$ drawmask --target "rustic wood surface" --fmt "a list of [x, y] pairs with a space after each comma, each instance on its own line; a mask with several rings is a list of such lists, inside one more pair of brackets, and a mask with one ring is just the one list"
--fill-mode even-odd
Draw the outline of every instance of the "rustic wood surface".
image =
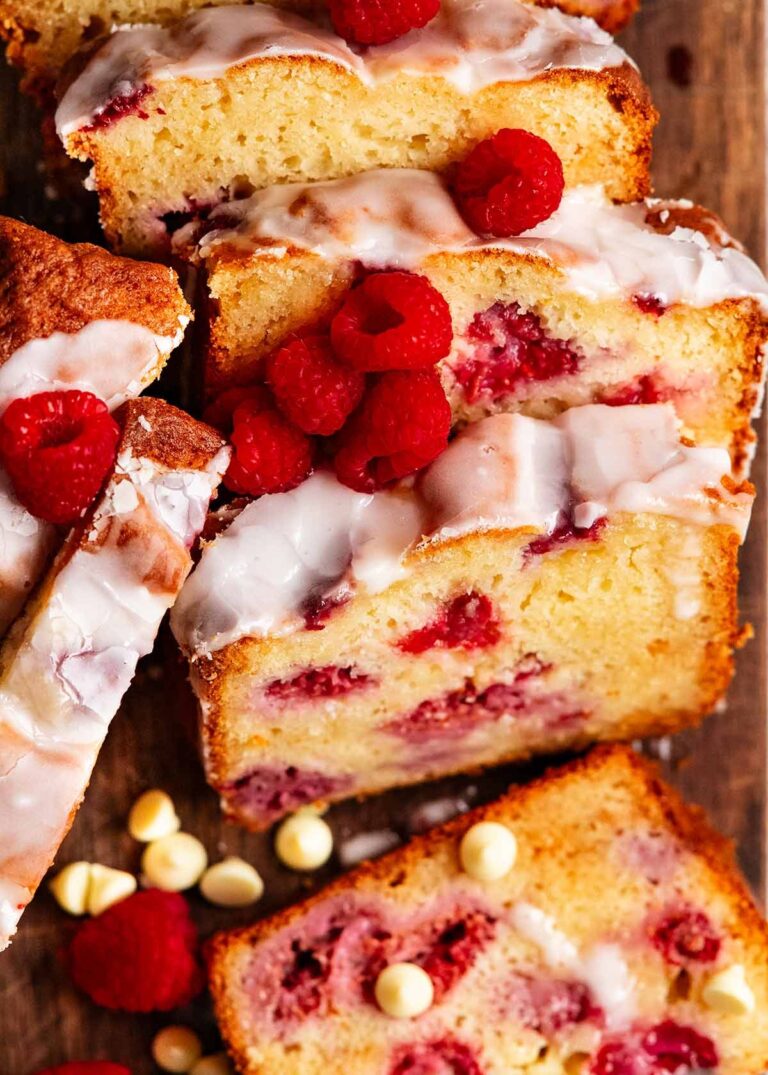
[[[763, 0], [645, 0], [644, 11], [624, 38], [651, 85], [663, 117], [657, 141], [656, 178], [660, 193], [695, 198], [718, 210], [755, 256], [764, 260], [765, 190]], [[147, 786], [165, 786], [175, 797], [185, 827], [202, 837], [212, 858], [236, 852], [255, 862], [267, 879], [267, 893], [259, 909], [265, 913], [296, 897], [310, 884], [276, 865], [268, 839], [247, 835], [221, 822], [212, 793], [206, 789], [191, 737], [182, 730], [191, 705], [181, 677], [173, 671], [174, 655], [167, 637], [142, 668], [110, 733], [85, 803], [59, 856], [60, 864], [82, 858], [138, 870], [139, 849], [124, 832], [128, 804]], [[736, 840], [740, 859], [758, 898], [765, 896], [766, 716], [765, 646], [766, 506], [761, 498], [743, 561], [743, 616], [755, 625], [755, 638], [739, 656], [738, 675], [726, 708], [696, 732], [650, 746], [690, 798], [705, 805], [720, 828]], [[0, 960], [0, 1075], [27, 1075], [45, 1064], [80, 1058], [110, 1058], [130, 1065], [135, 1075], [155, 1072], [148, 1051], [152, 1034], [167, 1018], [117, 1016], [91, 1006], [71, 989], [57, 954], [72, 925], [43, 890], [24, 918], [19, 938]], [[12, 72], [0, 72], [0, 211], [19, 216], [68, 238], [92, 238], [97, 234], [92, 203], [83, 210], [74, 200], [51, 198], [38, 162], [40, 150], [35, 110], [19, 96]], [[477, 779], [460, 778], [435, 787], [391, 794], [361, 807], [356, 804], [335, 809], [330, 816], [339, 842], [361, 830], [393, 830], [402, 838], [420, 821], [416, 807], [448, 794], [469, 803], [488, 798], [511, 778], [509, 770]], [[219, 912], [193, 897], [194, 914], [204, 932], [249, 919], [253, 912]], [[195, 1024], [211, 1049], [218, 1043], [207, 1004], [204, 999], [178, 1016]], [[764, 489], [765, 448], [760, 448], [755, 481]], [[335, 869], [330, 867], [314, 883], [325, 880]]]

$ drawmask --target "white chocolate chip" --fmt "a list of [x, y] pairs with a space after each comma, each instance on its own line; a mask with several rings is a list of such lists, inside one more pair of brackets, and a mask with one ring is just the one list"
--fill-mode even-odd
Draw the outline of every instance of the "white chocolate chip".
[[276, 853], [284, 864], [293, 870], [314, 870], [325, 864], [331, 856], [333, 849], [333, 834], [327, 823], [313, 811], [303, 809], [282, 823], [277, 833], [275, 844]]
[[207, 866], [207, 853], [201, 842], [189, 833], [177, 832], [154, 841], [147, 846], [142, 857], [142, 870], [149, 884], [165, 891], [183, 891], [193, 886], [199, 881]]
[[90, 871], [90, 882], [87, 898], [87, 912], [92, 915], [99, 915], [109, 907], [133, 894], [137, 888], [137, 881], [134, 875], [125, 871], [115, 869], [99, 864], [92, 864]]
[[225, 1053], [220, 1053], [201, 1058], [194, 1066], [191, 1070], [190, 1075], [233, 1075], [233, 1069]]
[[172, 799], [163, 790], [153, 789], [141, 795], [132, 806], [128, 819], [128, 829], [131, 836], [138, 841], [148, 843], [177, 832], [181, 826]]
[[380, 1009], [386, 1014], [394, 1018], [413, 1018], [426, 1012], [432, 1005], [434, 998], [434, 988], [431, 978], [420, 966], [410, 963], [396, 963], [389, 966], [379, 974], [375, 987], [375, 996]]
[[463, 870], [475, 880], [487, 882], [499, 880], [508, 874], [514, 865], [517, 857], [517, 842], [515, 836], [505, 825], [494, 822], [481, 822], [471, 827], [465, 834], [460, 844], [460, 859]]
[[259, 900], [265, 891], [262, 879], [254, 867], [240, 858], [232, 856], [208, 868], [201, 878], [200, 887], [203, 896], [211, 903], [226, 907], [245, 907]]
[[746, 979], [745, 967], [740, 964], [734, 964], [712, 975], [703, 987], [702, 996], [704, 1003], [709, 1007], [719, 1012], [738, 1015], [752, 1014], [755, 1010], [755, 996]]
[[152, 1043], [152, 1055], [158, 1066], [165, 1071], [175, 1073], [189, 1073], [202, 1055], [202, 1048], [200, 1040], [193, 1030], [183, 1026], [173, 1025], [165, 1028], [156, 1035]]
[[71, 915], [82, 915], [86, 913], [87, 907], [88, 892], [90, 881], [91, 864], [84, 861], [77, 861], [66, 866], [49, 882], [49, 889], [60, 907]]

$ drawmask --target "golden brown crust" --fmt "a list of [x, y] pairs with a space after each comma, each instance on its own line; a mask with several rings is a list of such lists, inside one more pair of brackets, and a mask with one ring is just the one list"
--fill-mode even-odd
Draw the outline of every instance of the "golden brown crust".
[[55, 332], [75, 333], [92, 321], [101, 319], [126, 320], [141, 324], [157, 335], [172, 338], [179, 332], [181, 318], [188, 318], [191, 312], [180, 290], [176, 274], [167, 267], [118, 257], [90, 244], [69, 244], [31, 226], [5, 217], [0, 217], [0, 364], [27, 341], [50, 336]]
[[135, 456], [149, 459], [168, 469], [203, 469], [226, 444], [221, 435], [208, 426], [162, 400], [152, 397], [142, 397], [127, 402], [118, 409], [115, 416], [124, 428], [118, 451], [129, 451]]
[[208, 954], [209, 983], [220, 1029], [242, 1071], [253, 1071], [247, 1061], [248, 1042], [242, 1039], [241, 1025], [231, 996], [227, 962], [240, 948], [249, 948], [304, 917], [313, 907], [337, 895], [357, 890], [408, 884], [409, 874], [423, 859], [433, 857], [439, 845], [458, 844], [463, 834], [473, 825], [485, 819], [504, 820], [511, 810], [535, 809], [536, 799], [545, 789], [549, 794], [585, 778], [595, 784], [603, 777], [611, 778], [631, 789], [636, 809], [656, 828], [667, 832], [705, 863], [722, 898], [729, 904], [735, 934], [742, 938], [748, 951], [768, 953], [768, 925], [764, 922], [737, 867], [731, 843], [713, 829], [703, 809], [690, 806], [662, 780], [656, 765], [624, 745], [603, 745], [523, 786], [513, 786], [501, 799], [456, 818], [442, 826], [412, 839], [407, 845], [372, 862], [368, 861], [303, 901], [247, 927], [217, 934], [209, 941]]

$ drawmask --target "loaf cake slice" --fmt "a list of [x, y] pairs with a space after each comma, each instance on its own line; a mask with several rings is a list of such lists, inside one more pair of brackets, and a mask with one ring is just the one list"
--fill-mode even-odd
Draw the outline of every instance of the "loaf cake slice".
[[650, 139], [656, 116], [643, 83], [625, 53], [592, 22], [512, 0], [446, 0], [433, 23], [390, 44], [356, 51], [319, 24], [262, 4], [215, 7], [194, 13], [167, 29], [156, 26], [121, 29], [94, 51], [64, 92], [57, 111], [57, 129], [70, 155], [93, 162], [92, 181], [100, 197], [102, 223], [111, 244], [130, 252], [164, 250], [169, 234], [183, 219], [209, 211], [212, 206], [277, 182], [326, 179], [352, 174], [373, 166], [415, 166], [442, 170], [478, 141], [502, 127], [525, 127], [546, 138], [560, 155], [569, 184], [601, 181], [612, 198], [627, 202], [647, 194]]
[[[79, 389], [93, 393], [113, 409], [140, 392], [158, 376], [171, 352], [179, 344], [191, 314], [174, 273], [166, 267], [119, 258], [88, 244], [71, 245], [20, 222], [0, 216], [0, 412], [13, 400], [50, 390]], [[5, 472], [0, 470], [0, 634], [8, 627], [39, 577], [58, 540], [57, 528], [31, 515], [19, 502]]]
[[425, 276], [450, 304], [454, 342], [440, 369], [456, 422], [474, 420], [501, 408], [549, 418], [565, 407], [600, 401], [613, 403], [673, 401], [686, 434], [700, 443], [727, 446], [738, 469], [749, 459], [754, 439], [750, 421], [760, 397], [768, 322], [768, 280], [740, 250], [714, 215], [689, 203], [649, 201], [627, 206], [612, 205], [598, 187], [567, 190], [559, 209], [548, 220], [513, 239], [481, 239], [462, 218], [444, 181], [427, 171], [388, 169], [323, 183], [277, 186], [213, 211], [204, 225], [187, 225], [176, 234], [174, 249], [201, 269], [203, 308], [206, 312], [204, 390], [208, 397], [231, 386], [264, 379], [264, 359], [290, 337], [331, 320], [362, 274], [399, 268]]
[[[347, 875], [309, 900], [247, 928], [217, 936], [212, 943], [210, 977], [219, 1023], [242, 1075], [311, 1075], [346, 1070], [362, 1075], [656, 1075], [705, 1075], [760, 1075], [768, 1059], [768, 932], [737, 872], [729, 845], [657, 778], [656, 770], [625, 747], [605, 747], [418, 839], [405, 848]], [[413, 1018], [386, 1016], [375, 1000], [382, 970], [400, 962], [421, 968], [431, 979], [434, 999], [426, 1012]], [[485, 846], [484, 856], [467, 854], [470, 844]]]
[[615, 408], [599, 405], [573, 408], [551, 422], [503, 413], [469, 425], [417, 479], [374, 494], [355, 493], [321, 469], [291, 492], [265, 496], [225, 515], [172, 610], [172, 627], [187, 657], [199, 701], [208, 778], [230, 816], [258, 830], [297, 806], [343, 798], [595, 741], [670, 732], [700, 720], [720, 698], [731, 678], [732, 648], [739, 638], [736, 616], [737, 550], [753, 502], [751, 486], [732, 481], [727, 451], [681, 444], [672, 407], [661, 404]]
[[122, 428], [115, 467], [101, 496], [81, 524], [73, 529], [52, 566], [0, 649], [0, 949], [5, 946], [68, 830], [84, 794], [101, 744], [140, 659], [151, 650], [157, 631], [191, 567], [190, 549], [203, 525], [210, 501], [229, 457], [219, 435], [164, 402], [150, 398], [126, 402], [115, 414]]
[[[65, 6], [57, 0], [0, 0], [0, 32], [8, 40], [8, 58], [24, 70], [26, 88], [46, 98], [66, 63], [78, 49], [88, 46], [95, 38], [117, 26], [151, 22], [167, 25], [202, 7], [223, 5], [227, 0], [87, 0], [75, 0]], [[544, 7], [553, 6], [573, 15], [591, 16], [608, 31], [618, 31], [629, 21], [638, 5], [638, 0], [526, 0]], [[278, 8], [322, 17], [327, 5], [323, 0], [265, 0]]]

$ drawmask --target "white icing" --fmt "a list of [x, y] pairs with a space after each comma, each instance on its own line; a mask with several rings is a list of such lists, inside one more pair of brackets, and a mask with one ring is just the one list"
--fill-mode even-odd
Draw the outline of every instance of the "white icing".
[[613, 408], [598, 405], [575, 408], [548, 422], [517, 415], [497, 415], [467, 426], [415, 483], [405, 481], [396, 490], [367, 495], [347, 489], [326, 472], [317, 473], [293, 491], [253, 500], [207, 548], [174, 607], [171, 624], [181, 645], [195, 657], [212, 652], [243, 637], [285, 633], [295, 629], [303, 607], [311, 598], [331, 592], [340, 582], [375, 594], [405, 574], [404, 555], [423, 540], [438, 542], [484, 528], [526, 528], [549, 534], [570, 509], [577, 527], [589, 526], [595, 517], [627, 511], [666, 515], [702, 525], [725, 523], [744, 535], [753, 501], [749, 493], [729, 494], [720, 482], [731, 470], [727, 450], [690, 448], [679, 443], [677, 419], [670, 404]]
[[46, 338], [33, 339], [14, 352], [0, 367], [0, 411], [13, 399], [46, 391], [76, 389], [91, 392], [104, 401], [111, 410], [140, 393], [155, 373], [161, 357], [170, 354], [179, 339], [154, 335], [146, 326], [125, 320], [95, 320], [72, 334], [57, 332]]
[[259, 3], [247, 6], [229, 5], [197, 11], [168, 29], [153, 25], [120, 27], [103, 45], [65, 92], [55, 119], [61, 138], [89, 125], [110, 102], [148, 84], [155, 85], [175, 78], [216, 79], [237, 64], [283, 56], [316, 56], [346, 69], [368, 85], [400, 75], [433, 75], [451, 82], [460, 92], [471, 93], [496, 82], [529, 80], [556, 68], [599, 70], [630, 62], [624, 52], [592, 20], [572, 18], [555, 9], [541, 9], [513, 0], [443, 0], [440, 13], [424, 30], [416, 30], [390, 44], [356, 52], [344, 40], [318, 24]]
[[[48, 337], [31, 340], [16, 350], [0, 367], [0, 413], [14, 399], [46, 391], [76, 389], [91, 392], [105, 401], [111, 410], [140, 393], [153, 377], [161, 360], [175, 348], [185, 328], [182, 323], [175, 337], [164, 337], [152, 333], [146, 326], [124, 320], [96, 320], [71, 335], [58, 332]], [[5, 630], [19, 612], [30, 590], [40, 576], [56, 540], [56, 528], [32, 517], [18, 501], [5, 474], [0, 470], [0, 633]]]
[[377, 592], [402, 576], [401, 553], [424, 532], [424, 520], [414, 497], [405, 493], [360, 494], [342, 485], [328, 473], [317, 473], [291, 492], [264, 497], [249, 504], [204, 552], [191, 580], [180, 596], [181, 608], [173, 612], [175, 626], [192, 651], [218, 649], [244, 634], [267, 634], [276, 629], [290, 629], [286, 613], [296, 613], [314, 593], [323, 593], [352, 567], [353, 578]]
[[522, 902], [512, 907], [511, 918], [514, 928], [540, 950], [548, 966], [555, 971], [566, 971], [587, 985], [596, 1001], [605, 1012], [607, 1029], [621, 1030], [630, 1024], [636, 1012], [635, 982], [619, 947], [614, 944], [604, 943], [596, 944], [582, 954], [574, 943], [560, 930], [552, 917], [533, 905]]
[[[72, 811], [79, 804], [108, 726], [133, 675], [138, 659], [151, 650], [160, 621], [171, 605], [188, 563], [186, 548], [188, 519], [203, 521], [208, 502], [228, 458], [221, 452], [203, 472], [180, 472], [181, 486], [170, 481], [170, 474], [157, 465], [150, 475], [145, 461], [137, 467], [124, 455], [97, 509], [87, 544], [78, 546], [56, 572], [44, 602], [9, 640], [0, 687], [0, 901], [5, 901], [0, 932], [0, 947], [7, 943], [18, 916], [18, 904], [26, 905], [54, 854]], [[176, 565], [179, 573], [154, 576], [151, 571]], [[175, 501], [170, 513], [163, 501], [170, 484]], [[175, 499], [187, 495], [190, 509], [181, 513]]]
[[[369, 268], [397, 267], [415, 270], [434, 253], [499, 249], [545, 259], [558, 267], [567, 286], [590, 299], [652, 294], [667, 306], [678, 302], [701, 308], [731, 298], [754, 297], [768, 307], [768, 282], [758, 266], [739, 250], [709, 240], [703, 233], [682, 227], [663, 235], [645, 221], [651, 203], [615, 206], [598, 186], [566, 190], [560, 207], [548, 220], [520, 236], [509, 240], [479, 238], [463, 221], [447, 188], [437, 175], [417, 169], [379, 169], [344, 179], [308, 184], [288, 184], [265, 189], [244, 200], [227, 203], [210, 216], [214, 224], [219, 216], [223, 227], [209, 231], [200, 241], [196, 254], [205, 261], [223, 247], [249, 256], [273, 258], [283, 256], [294, 247], [330, 260], [360, 261]], [[192, 238], [194, 224], [177, 232], [176, 243], [181, 248]]]

